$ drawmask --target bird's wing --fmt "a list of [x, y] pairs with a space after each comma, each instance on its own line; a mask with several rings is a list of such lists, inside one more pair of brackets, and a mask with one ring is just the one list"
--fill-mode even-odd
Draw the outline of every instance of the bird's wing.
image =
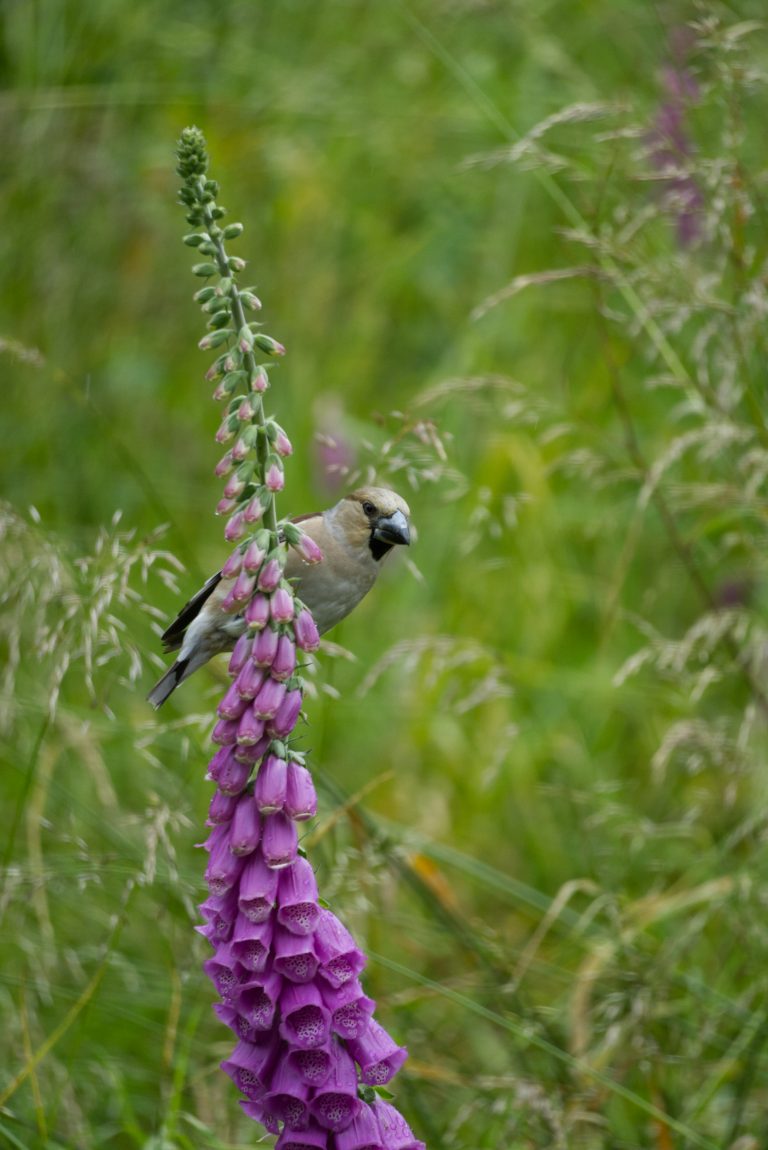
[[196, 617], [221, 580], [221, 572], [217, 572], [207, 580], [203, 587], [185, 604], [175, 619], [163, 634], [161, 638], [163, 649], [166, 653], [178, 650], [182, 645], [186, 630]]

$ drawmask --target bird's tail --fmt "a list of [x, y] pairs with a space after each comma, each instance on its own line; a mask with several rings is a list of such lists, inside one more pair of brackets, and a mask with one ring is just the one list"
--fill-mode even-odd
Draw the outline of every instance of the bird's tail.
[[185, 677], [189, 662], [188, 657], [177, 660], [159, 680], [148, 694], [147, 699], [155, 709], [159, 708], [167, 699]]

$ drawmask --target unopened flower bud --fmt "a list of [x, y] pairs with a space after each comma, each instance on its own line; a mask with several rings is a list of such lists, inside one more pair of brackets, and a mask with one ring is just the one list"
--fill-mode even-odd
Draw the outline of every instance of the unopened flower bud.
[[245, 487], [245, 483], [235, 474], [230, 476], [224, 487], [223, 492], [225, 498], [236, 499], [241, 495]]
[[284, 587], [279, 587], [272, 595], [270, 606], [270, 611], [272, 619], [278, 623], [287, 623], [294, 617], [294, 602], [292, 593]]
[[237, 577], [231, 592], [233, 599], [237, 602], [243, 603], [250, 599], [254, 591], [255, 587], [256, 577], [243, 569]]
[[218, 269], [214, 263], [208, 262], [202, 262], [192, 266], [192, 273], [196, 276], [205, 278], [216, 274]]
[[260, 311], [262, 306], [260, 299], [252, 292], [244, 291], [240, 293], [240, 298], [242, 305], [252, 311]]
[[243, 512], [235, 512], [229, 520], [225, 528], [224, 535], [226, 540], [230, 542], [235, 542], [242, 538], [246, 531], [247, 527]]
[[263, 821], [262, 842], [263, 857], [268, 867], [275, 869], [280, 869], [291, 864], [296, 857], [298, 839], [295, 824], [280, 811], [266, 816]]
[[266, 556], [264, 549], [260, 546], [258, 541], [255, 538], [249, 545], [245, 553], [243, 560], [243, 567], [249, 572], [254, 574], [258, 572]]
[[250, 448], [246, 440], [241, 436], [236, 441], [231, 451], [232, 458], [236, 462], [242, 462], [249, 454]]
[[265, 392], [269, 384], [267, 373], [263, 367], [258, 367], [255, 371], [251, 378], [250, 385], [252, 391], [259, 393]]
[[278, 356], [283, 356], [286, 352], [285, 347], [271, 337], [261, 332], [257, 332], [254, 336], [252, 333], [252, 343], [265, 353], [269, 355]]
[[296, 664], [296, 651], [294, 643], [288, 635], [283, 634], [279, 636], [276, 653], [272, 661], [270, 672], [272, 677], [280, 681], [285, 681], [293, 674]]
[[252, 640], [248, 632], [244, 632], [238, 639], [233, 650], [228, 666], [229, 674], [233, 676], [237, 675], [250, 659]]
[[294, 689], [287, 692], [273, 719], [268, 724], [268, 733], [280, 738], [285, 738], [293, 731], [300, 713], [302, 700], [302, 692], [298, 689]]
[[216, 515], [228, 515], [236, 506], [236, 501], [233, 499], [221, 499], [216, 506]]
[[227, 261], [229, 269], [234, 272], [240, 272], [244, 270], [246, 266], [246, 260], [236, 256], [230, 256]]
[[279, 641], [278, 632], [269, 627], [265, 627], [254, 640], [252, 651], [252, 661], [257, 666], [266, 668], [270, 667], [276, 654]]
[[322, 562], [323, 558], [323, 554], [321, 549], [314, 539], [305, 533], [302, 533], [298, 541], [294, 546], [304, 562], [311, 564], [316, 564]]
[[287, 457], [293, 453], [293, 447], [288, 437], [282, 428], [278, 428], [277, 435], [274, 442], [275, 449], [280, 456]]
[[249, 602], [246, 607], [244, 615], [245, 621], [249, 628], [261, 630], [260, 629], [264, 628], [269, 618], [269, 601], [264, 595], [256, 595]]
[[249, 502], [244, 510], [243, 515], [246, 523], [250, 525], [259, 522], [262, 518], [265, 510], [261, 496], [258, 492]]
[[252, 796], [245, 792], [239, 799], [231, 824], [229, 849], [236, 855], [244, 855], [252, 853], [258, 845], [261, 838], [262, 826], [258, 808]]
[[309, 769], [294, 761], [289, 761], [287, 768], [287, 777], [285, 811], [293, 820], [302, 821], [314, 817], [317, 812], [317, 799], [315, 789]]
[[262, 567], [258, 579], [258, 586], [260, 590], [267, 592], [271, 592], [275, 590], [279, 584], [282, 574], [280, 564], [276, 558], [270, 558]]
[[253, 407], [249, 398], [245, 398], [241, 403], [237, 411], [237, 417], [242, 422], [249, 422], [252, 420], [255, 413]]
[[297, 646], [305, 652], [311, 652], [317, 650], [320, 644], [320, 637], [317, 627], [309, 610], [303, 609], [294, 621], [294, 633]]
[[238, 725], [236, 740], [239, 745], [251, 745], [256, 743], [263, 737], [265, 730], [264, 722], [255, 714], [251, 706], [243, 715], [239, 721]]
[[272, 462], [268, 463], [265, 480], [265, 484], [268, 490], [272, 492], [277, 492], [283, 489], [285, 480], [282, 468], [277, 457], [271, 456]]
[[222, 478], [228, 476], [234, 469], [234, 462], [231, 452], [227, 452], [222, 458], [216, 466], [214, 473], [217, 477]]
[[274, 679], [270, 675], [264, 682], [253, 702], [253, 712], [259, 719], [268, 720], [274, 718], [283, 701], [286, 694], [286, 688], [285, 684]]
[[238, 547], [228, 556], [221, 569], [221, 574], [223, 579], [235, 579], [240, 572], [242, 567], [242, 552]]
[[259, 810], [263, 814], [267, 814], [282, 810], [285, 803], [287, 774], [285, 761], [274, 755], [267, 755], [260, 766], [254, 786], [254, 799]]

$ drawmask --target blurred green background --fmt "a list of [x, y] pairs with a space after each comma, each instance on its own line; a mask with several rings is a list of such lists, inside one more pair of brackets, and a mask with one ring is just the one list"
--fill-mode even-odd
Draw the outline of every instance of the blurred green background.
[[190, 122], [205, 130], [222, 201], [247, 230], [233, 251], [247, 258], [268, 331], [289, 348], [273, 377], [270, 406], [295, 443], [281, 514], [327, 505], [360, 475], [375, 474], [410, 500], [418, 543], [331, 638], [339, 647], [318, 658], [307, 739], [322, 805], [308, 845], [324, 895], [371, 953], [365, 986], [412, 1057], [396, 1083], [398, 1105], [430, 1147], [759, 1148], [768, 1145], [766, 926], [766, 444], [766, 39], [761, 2], [652, 4], [641, 0], [413, 0], [409, 2], [7, 0], [0, 8], [0, 359], [4, 383], [0, 436], [0, 740], [2, 805], [0, 1144], [16, 1147], [242, 1147], [259, 1139], [217, 1066], [230, 1047], [200, 967], [207, 947], [193, 932], [202, 885], [208, 727], [225, 670], [203, 671], [156, 717], [143, 700], [157, 672], [155, 623], [165, 621], [226, 554], [214, 509], [217, 411], [207, 383], [174, 166], [175, 139]]

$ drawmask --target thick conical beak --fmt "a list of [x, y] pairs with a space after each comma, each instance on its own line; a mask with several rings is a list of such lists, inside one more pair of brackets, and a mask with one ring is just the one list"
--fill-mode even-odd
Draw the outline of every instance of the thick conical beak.
[[405, 516], [401, 511], [397, 510], [391, 516], [378, 518], [372, 534], [374, 539], [390, 545], [395, 544], [410, 545], [410, 534], [408, 522]]

